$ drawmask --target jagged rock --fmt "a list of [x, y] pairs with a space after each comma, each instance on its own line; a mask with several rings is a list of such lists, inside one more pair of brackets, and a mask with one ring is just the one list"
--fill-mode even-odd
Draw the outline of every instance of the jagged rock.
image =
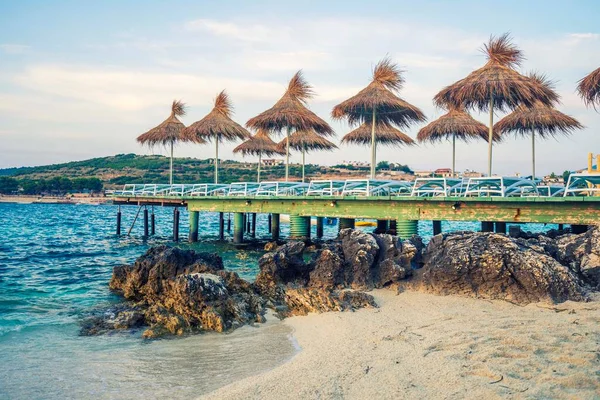
[[[125, 298], [134, 301], [136, 314], [130, 316], [123, 310], [97, 324], [105, 329], [119, 329], [132, 327], [133, 322], [119, 323], [111, 321], [132, 320], [138, 326], [143, 325], [150, 326], [142, 336], [150, 338], [168, 334], [179, 335], [197, 330], [222, 332], [245, 324], [263, 320], [262, 313], [264, 308], [263, 301], [255, 292], [251, 284], [240, 278], [236, 273], [224, 270], [222, 260], [216, 255], [160, 246], [150, 249], [132, 265], [115, 267], [110, 284], [110, 289], [123, 294]], [[101, 331], [86, 329], [91, 333]]]
[[441, 294], [455, 294], [494, 299], [501, 299], [521, 304], [546, 300], [557, 302], [569, 300], [584, 300], [586, 296], [585, 291], [576, 275], [569, 269], [545, 253], [540, 246], [529, 246], [525, 243], [516, 241], [504, 235], [485, 233], [461, 232], [461, 233], [439, 235], [431, 239], [424, 256], [425, 265], [416, 275], [410, 286]]
[[366, 307], [377, 307], [373, 297], [367, 293], [352, 291], [331, 291], [314, 288], [294, 287], [287, 287], [285, 291], [285, 298], [284, 300], [286, 308], [279, 312], [284, 316], [297, 315], [305, 315], [312, 312], [322, 313], [332, 311], [340, 311], [353, 310]]
[[556, 248], [556, 258], [562, 263], [568, 266], [575, 272], [581, 276], [585, 282], [596, 289], [600, 289], [600, 227], [594, 227], [582, 234], [569, 234], [558, 237], [555, 242]]
[[269, 297], [277, 297], [277, 284], [286, 284], [292, 282], [305, 286], [309, 279], [310, 267], [303, 259], [304, 243], [299, 241], [291, 241], [279, 247], [273, 252], [263, 255], [259, 260], [259, 267], [260, 271], [257, 276], [254, 285], [258, 292]]
[[278, 246], [278, 243], [275, 241], [271, 241], [273, 242], [267, 242], [264, 247], [264, 250], [268, 252], [274, 251]]
[[377, 262], [377, 268], [372, 269], [374, 275], [372, 279], [376, 287], [382, 287], [391, 283], [404, 279], [412, 274], [412, 261], [417, 253], [417, 248], [409, 241], [402, 242], [398, 237], [387, 234], [374, 235], [379, 248], [379, 252]]
[[341, 246], [344, 258], [349, 268], [346, 269], [345, 281], [353, 288], [358, 289], [367, 289], [373, 287], [373, 278], [371, 268], [373, 267], [379, 252], [379, 247], [373, 235], [357, 230], [347, 228], [341, 230], [338, 237], [341, 242]]
[[328, 290], [343, 286], [345, 282], [345, 273], [344, 260], [340, 257], [341, 251], [340, 246], [330, 246], [332, 247], [322, 249], [319, 253], [316, 254], [312, 262], [313, 268], [309, 276], [309, 286]]

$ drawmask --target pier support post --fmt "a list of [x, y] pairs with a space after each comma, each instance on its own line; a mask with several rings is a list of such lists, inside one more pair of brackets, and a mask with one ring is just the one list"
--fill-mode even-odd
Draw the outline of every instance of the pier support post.
[[495, 231], [496, 233], [505, 234], [507, 233], [507, 227], [506, 222], [495, 222]]
[[219, 212], [219, 240], [224, 240], [224, 212]]
[[257, 215], [256, 213], [252, 213], [251, 224], [252, 222], [251, 229], [251, 237], [254, 238], [256, 237], [256, 225]]
[[338, 231], [348, 228], [354, 229], [355, 227], [355, 219], [351, 218], [339, 218], [338, 229]]
[[152, 206], [151, 219], [150, 217], [151, 227], [150, 233], [153, 237], [155, 234], [155, 219], [154, 206]]
[[433, 230], [433, 234], [434, 236], [442, 233], [441, 223], [442, 222], [438, 220], [434, 220], [433, 222], [432, 220]]
[[149, 234], [149, 215], [148, 211], [147, 206], [145, 206], [143, 212], [143, 228], [144, 232], [143, 236], [144, 238], [148, 238]]
[[382, 234], [387, 232], [388, 228], [388, 221], [386, 220], [379, 220], [378, 218], [377, 223], [377, 225], [375, 230], [374, 233], [378, 234]]
[[230, 235], [231, 233], [231, 213], [228, 213], [227, 231]]
[[588, 226], [586, 225], [571, 225], [571, 232], [574, 234], [580, 234], [584, 233], [588, 230]]
[[303, 240], [310, 240], [310, 230], [311, 224], [310, 217], [308, 216], [290, 215], [290, 238], [294, 239]]
[[272, 215], [270, 214], [268, 214], [268, 232], [271, 233], [272, 231]]
[[323, 237], [323, 230], [324, 232], [323, 225], [324, 217], [316, 217], [316, 236], [319, 240], [320, 239]]
[[489, 221], [482, 221], [481, 224], [481, 232], [493, 232], [494, 228], [494, 223]]
[[414, 235], [418, 235], [418, 220], [402, 220], [398, 219], [400, 220], [396, 220], [396, 224], [397, 234], [401, 239], [407, 239]]
[[198, 241], [199, 218], [199, 212], [197, 211], [189, 211], [189, 237], [188, 235], [189, 242], [194, 243]]
[[121, 234], [121, 220], [122, 216], [120, 206], [118, 206], [117, 216], [116, 227], [116, 234], [120, 236]]
[[389, 227], [386, 233], [387, 233], [391, 235], [397, 235], [397, 221], [395, 220], [390, 220], [389, 223]]
[[279, 240], [280, 232], [280, 214], [274, 214], [276, 213], [272, 214], [272, 225], [271, 229], [272, 239], [273, 241], [277, 241]]
[[173, 213], [173, 241], [178, 242], [179, 240], [179, 221], [180, 213], [177, 207], [175, 207]]
[[234, 213], [234, 220], [233, 225], [234, 223], [233, 242], [236, 243], [242, 243], [243, 241], [244, 227], [244, 213]]

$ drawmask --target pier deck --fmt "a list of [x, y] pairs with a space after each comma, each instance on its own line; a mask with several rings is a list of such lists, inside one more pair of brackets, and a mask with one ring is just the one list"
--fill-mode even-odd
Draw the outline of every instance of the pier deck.
[[429, 197], [383, 196], [214, 196], [189, 197], [182, 196], [113, 196], [114, 205], [154, 205], [180, 207], [187, 207], [190, 211], [213, 212], [288, 214], [302, 216], [350, 218], [367, 218], [385, 220], [430, 220], [463, 221], [517, 222], [526, 223], [550, 223], [580, 225], [596, 225], [600, 223], [600, 197]]

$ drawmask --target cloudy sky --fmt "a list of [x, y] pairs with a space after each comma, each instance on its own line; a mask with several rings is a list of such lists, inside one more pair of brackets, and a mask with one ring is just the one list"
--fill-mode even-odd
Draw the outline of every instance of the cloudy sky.
[[[568, 138], [546, 141], [537, 145], [538, 173], [560, 172], [585, 166], [588, 151], [600, 152], [600, 114], [586, 108], [574, 92], [578, 80], [600, 66], [600, 32], [597, 22], [600, 6], [598, 1], [384, 1], [154, 1], [24, 1], [0, 3], [0, 167], [37, 165], [125, 153], [151, 154], [136, 143], [135, 137], [167, 118], [172, 99], [182, 99], [190, 107], [182, 122], [189, 124], [203, 117], [211, 108], [212, 102], [220, 90], [227, 89], [235, 106], [235, 118], [240, 124], [272, 105], [281, 96], [290, 77], [301, 68], [318, 95], [310, 102], [310, 108], [329, 121], [331, 108], [369, 83], [372, 66], [387, 54], [405, 70], [406, 83], [400, 96], [423, 110], [431, 122], [444, 112], [434, 107], [431, 99], [442, 87], [460, 79], [486, 62], [479, 49], [489, 36], [509, 31], [527, 58], [522, 67], [523, 72], [534, 70], [546, 73], [555, 81], [562, 99], [561, 110], [579, 119], [587, 127]], [[378, 150], [378, 159], [409, 164], [414, 170], [451, 166], [451, 148], [449, 143], [408, 148], [385, 148]], [[494, 171], [500, 174], [530, 171], [530, 139], [510, 138], [494, 149]], [[482, 142], [457, 145], [457, 169], [486, 169], [486, 143]], [[368, 149], [345, 145], [335, 152], [309, 154], [307, 161], [330, 165], [345, 160], [368, 161]], [[181, 145], [175, 150], [178, 156], [212, 157], [213, 146]], [[346, 123], [331, 121], [338, 139], [351, 129]], [[227, 144], [221, 152], [224, 158], [232, 158], [233, 144]], [[414, 137], [422, 125], [416, 125], [405, 132]], [[474, 117], [487, 122], [487, 115], [475, 113]]]

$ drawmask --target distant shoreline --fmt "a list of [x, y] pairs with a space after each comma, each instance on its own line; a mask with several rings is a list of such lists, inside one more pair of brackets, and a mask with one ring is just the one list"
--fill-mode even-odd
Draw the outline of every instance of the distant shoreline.
[[14, 196], [0, 195], [0, 203], [32, 204], [104, 204], [109, 203], [113, 200], [107, 197], [79, 197], [49, 196]]

